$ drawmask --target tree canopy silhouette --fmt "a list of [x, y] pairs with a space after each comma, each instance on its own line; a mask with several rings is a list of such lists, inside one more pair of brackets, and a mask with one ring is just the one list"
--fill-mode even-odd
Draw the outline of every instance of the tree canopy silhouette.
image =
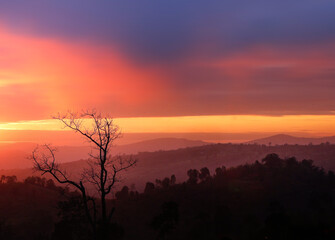
[[[32, 153], [31, 157], [34, 163], [34, 168], [42, 173], [42, 175], [47, 174], [51, 175], [58, 183], [70, 185], [78, 190], [81, 194], [84, 209], [88, 220], [92, 228], [93, 234], [96, 235], [98, 230], [104, 237], [107, 233], [110, 222], [115, 209], [114, 208], [108, 209], [106, 202], [107, 198], [113, 187], [119, 180], [119, 173], [135, 165], [136, 160], [129, 156], [111, 156], [111, 148], [114, 141], [121, 136], [120, 128], [114, 123], [112, 118], [108, 115], [104, 116], [93, 109], [92, 111], [85, 111], [78, 113], [69, 112], [63, 115], [59, 114], [53, 118], [62, 122], [65, 128], [68, 128], [79, 134], [92, 145], [92, 149], [88, 163], [89, 167], [83, 170], [81, 179], [78, 181], [72, 180], [56, 161], [55, 153], [56, 149], [50, 145], [44, 145], [36, 148]], [[97, 199], [88, 195], [87, 190], [87, 185], [93, 185], [97, 191], [98, 195]], [[100, 201], [97, 207], [96, 200]]]

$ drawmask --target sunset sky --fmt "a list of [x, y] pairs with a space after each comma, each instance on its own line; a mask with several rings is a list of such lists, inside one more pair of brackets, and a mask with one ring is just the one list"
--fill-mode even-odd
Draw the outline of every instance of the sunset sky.
[[113, 115], [125, 133], [221, 133], [238, 134], [265, 133], [292, 133], [303, 136], [318, 136], [335, 135], [335, 1], [295, 0], [270, 1], [260, 0], [251, 1], [237, 0], [226, 1], [174, 0], [165, 1], [149, 0], [136, 1], [90, 0], [24, 1], [0, 1], [0, 141], [34, 141], [34, 133], [41, 138], [41, 132], [62, 130], [49, 116], [59, 112], [94, 108]]

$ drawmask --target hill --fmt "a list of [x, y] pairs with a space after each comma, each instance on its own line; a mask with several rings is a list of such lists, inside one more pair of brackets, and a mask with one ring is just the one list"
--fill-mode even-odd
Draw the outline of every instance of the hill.
[[[107, 207], [115, 207], [108, 233], [115, 239], [133, 240], [138, 239], [193, 239], [258, 240], [256, 239], [291, 240], [301, 239], [308, 240], [329, 240], [335, 238], [335, 223], [334, 219], [335, 207], [335, 176], [333, 172], [326, 173], [309, 160], [298, 161], [294, 158], [282, 159], [277, 154], [269, 154], [264, 158], [252, 163], [229, 168], [217, 168], [211, 173], [205, 168], [192, 168], [184, 182], [176, 183], [172, 177], [160, 175], [161, 180], [147, 185], [143, 194], [126, 187], [116, 193], [114, 200], [107, 200]], [[60, 240], [93, 239], [84, 211], [81, 207], [80, 200], [75, 192], [70, 192], [40, 178], [30, 178], [23, 182], [16, 182], [8, 178], [0, 183], [0, 207], [1, 221], [0, 239], [42, 240], [47, 239]], [[112, 239], [105, 237], [97, 239]]]
[[1, 180], [0, 187], [0, 214], [1, 218], [0, 227], [0, 239], [50, 239], [44, 236], [50, 235], [54, 228], [54, 223], [60, 218], [56, 215], [59, 211], [57, 207], [57, 203], [62, 200], [67, 200], [64, 196], [64, 189], [57, 187], [50, 183], [41, 185], [28, 183], [29, 182], [14, 182], [6, 183]]
[[113, 150], [116, 153], [132, 154], [136, 154], [140, 152], [148, 152], [172, 150], [183, 148], [199, 146], [206, 145], [210, 144], [208, 143], [203, 141], [184, 139], [186, 138], [158, 138], [156, 139], [148, 140], [135, 143], [131, 144], [121, 145], [116, 146]]
[[206, 239], [242, 240], [247, 239], [254, 240], [265, 239], [280, 240], [284, 239], [291, 240], [303, 239], [322, 240], [335, 239], [334, 204], [335, 194], [333, 190], [335, 185], [334, 173], [327, 173], [307, 160], [299, 162], [294, 158], [283, 160], [275, 154], [270, 154], [260, 161], [245, 165], [240, 165], [233, 168], [218, 168], [215, 172], [210, 174], [204, 169], [192, 169], [188, 179], [184, 183], [175, 184], [172, 178], [166, 178], [161, 182], [157, 182], [155, 186], [149, 184], [144, 193], [137, 195], [125, 188], [118, 195], [118, 210], [116, 219], [125, 229], [124, 239], [187, 239], [199, 240]]
[[[277, 153], [280, 157], [285, 158], [295, 156], [298, 160], [309, 159], [313, 159], [315, 164], [328, 170], [335, 170], [335, 145], [328, 144], [312, 145], [293, 145], [271, 146], [247, 144], [214, 144], [196, 147], [165, 151], [147, 152], [142, 152], [133, 156], [138, 159], [137, 165], [123, 174], [123, 180], [118, 187], [122, 187], [122, 185], [126, 185], [131, 186], [133, 183], [138, 191], [143, 191], [146, 182], [154, 180], [162, 176], [170, 176], [174, 173], [177, 178], [177, 182], [184, 181], [187, 177], [186, 173], [188, 169], [195, 168], [199, 169], [206, 166], [212, 173], [218, 166], [233, 167], [247, 163], [251, 163], [256, 160], [260, 160], [270, 153]], [[86, 161], [81, 160], [62, 164], [62, 167], [74, 177], [79, 177], [79, 174], [86, 165]], [[33, 174], [37, 175], [40, 173], [33, 173], [31, 169], [22, 169], [14, 170], [1, 170], [0, 174], [9, 175], [17, 175], [19, 179], [23, 179]]]
[[279, 134], [277, 135], [276, 135], [264, 138], [253, 140], [246, 143], [251, 144], [278, 145], [291, 144], [306, 145], [311, 144], [315, 144], [315, 145], [323, 143], [330, 143], [334, 144], [335, 142], [335, 136], [324, 137], [320, 138], [311, 138], [297, 137], [289, 135], [283, 134]]
[[[188, 147], [200, 146], [208, 144], [207, 142], [192, 140], [181, 138], [159, 138], [155, 139], [129, 144], [123, 145], [117, 145], [111, 150], [115, 154], [136, 154], [140, 152], [150, 152], [162, 150], [171, 150]], [[32, 167], [32, 162], [27, 159], [37, 145], [38, 144], [32, 143], [2, 143], [0, 146], [0, 169], [10, 169], [27, 168]], [[88, 156], [88, 154], [91, 150], [89, 146], [56, 146], [58, 152], [56, 152], [58, 161], [62, 163], [71, 162], [82, 159], [86, 159]]]
[[[10, 169], [27, 168], [32, 167], [32, 162], [28, 158], [37, 145], [38, 144], [32, 143], [2, 143], [0, 146], [0, 169]], [[83, 158], [87, 158], [87, 154], [89, 151], [89, 147], [85, 146], [57, 146], [57, 158], [62, 162], [69, 162], [78, 160]]]

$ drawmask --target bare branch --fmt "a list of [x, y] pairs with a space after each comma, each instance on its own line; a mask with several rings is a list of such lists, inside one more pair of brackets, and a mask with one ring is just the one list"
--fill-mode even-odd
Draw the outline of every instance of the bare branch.
[[[90, 143], [93, 145], [92, 150], [88, 155], [90, 156], [88, 163], [89, 167], [84, 169], [79, 182], [70, 179], [64, 170], [60, 168], [56, 161], [55, 154], [56, 149], [52, 148], [51, 145], [45, 145], [34, 150], [31, 157], [34, 163], [34, 168], [43, 174], [49, 174], [61, 184], [69, 184], [80, 190], [82, 194], [84, 204], [87, 217], [94, 230], [97, 223], [101, 221], [103, 229], [107, 226], [114, 211], [113, 207], [109, 212], [106, 205], [106, 197], [111, 191], [114, 185], [119, 181], [118, 176], [121, 171], [125, 171], [136, 164], [137, 160], [131, 157], [121, 156], [112, 157], [110, 151], [114, 141], [121, 136], [120, 128], [114, 124], [113, 120], [109, 115], [103, 116], [95, 110], [86, 110], [81, 113], [71, 112], [70, 111], [66, 114], [59, 114], [53, 118], [63, 122], [64, 128], [68, 128], [79, 134]], [[100, 200], [101, 213], [100, 220], [98, 220], [96, 203], [94, 198], [87, 195], [87, 190], [83, 183], [93, 185], [99, 194]], [[92, 202], [93, 210], [88, 207], [88, 202]]]
[[111, 190], [115, 183], [119, 181], [117, 177], [118, 173], [122, 171], [124, 171], [132, 167], [137, 163], [137, 159], [134, 159], [131, 155], [128, 159], [124, 156], [117, 156], [115, 160], [116, 164], [113, 162], [108, 163], [111, 164], [111, 171], [112, 175], [110, 179], [109, 180], [109, 184], [106, 188], [106, 192], [107, 194], [110, 193]]
[[61, 170], [55, 160], [55, 154], [56, 149], [51, 147], [51, 145], [45, 144], [46, 145], [36, 147], [32, 153], [31, 157], [34, 163], [34, 169], [42, 172], [42, 175], [48, 173], [54, 177], [59, 183], [64, 184], [69, 184], [75, 187], [81, 191], [84, 189], [79, 184], [74, 181], [68, 179], [65, 172]]

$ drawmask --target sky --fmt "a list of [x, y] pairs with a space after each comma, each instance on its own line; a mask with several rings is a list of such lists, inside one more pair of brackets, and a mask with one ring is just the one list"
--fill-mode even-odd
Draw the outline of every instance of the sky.
[[[23, 1], [25, 0], [0, 1], [0, 131], [21, 131], [22, 135], [17, 134], [17, 141], [25, 139], [24, 130], [55, 131], [50, 116], [58, 112], [91, 108], [110, 113], [117, 119], [125, 132], [136, 133], [209, 132], [213, 133], [288, 132], [317, 135], [335, 135], [335, 0], [299, 0], [265, 1], [229, 0], [225, 1], [175, 0], [166, 1], [146, 0], [140, 1], [92, 0]], [[0, 141], [8, 141], [7, 135], [0, 132]]]

